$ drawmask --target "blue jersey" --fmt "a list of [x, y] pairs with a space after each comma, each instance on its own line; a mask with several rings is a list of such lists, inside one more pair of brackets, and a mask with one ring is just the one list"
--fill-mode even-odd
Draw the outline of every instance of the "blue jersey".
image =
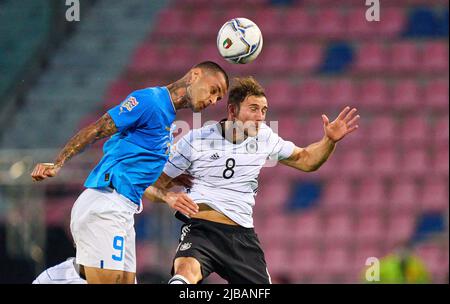
[[146, 188], [155, 182], [160, 175], [169, 156], [170, 146], [173, 142], [173, 134], [174, 126], [172, 126], [176, 113], [169, 91], [164, 87], [154, 87], [136, 91], [132, 93], [119, 105], [108, 111], [118, 130], [103, 146], [104, 156], [90, 174], [85, 183], [86, 188], [103, 188], [111, 185], [121, 194], [137, 204], [141, 203], [141, 198]]

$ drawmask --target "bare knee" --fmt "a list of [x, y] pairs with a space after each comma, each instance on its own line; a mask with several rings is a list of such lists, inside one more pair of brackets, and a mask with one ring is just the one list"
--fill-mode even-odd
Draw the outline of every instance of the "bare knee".
[[181, 275], [187, 279], [190, 283], [195, 284], [202, 279], [200, 263], [194, 258], [190, 257], [180, 257], [175, 260], [174, 265], [175, 274]]

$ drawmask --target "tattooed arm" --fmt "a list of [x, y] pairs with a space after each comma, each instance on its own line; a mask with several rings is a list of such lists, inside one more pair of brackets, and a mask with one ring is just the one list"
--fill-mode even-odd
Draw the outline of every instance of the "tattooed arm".
[[58, 155], [54, 163], [38, 163], [31, 174], [34, 181], [41, 181], [48, 177], [54, 177], [63, 165], [74, 156], [81, 152], [89, 145], [101, 139], [111, 135], [117, 132], [116, 125], [108, 113], [107, 113], [94, 123], [82, 129], [74, 136], [68, 142]]

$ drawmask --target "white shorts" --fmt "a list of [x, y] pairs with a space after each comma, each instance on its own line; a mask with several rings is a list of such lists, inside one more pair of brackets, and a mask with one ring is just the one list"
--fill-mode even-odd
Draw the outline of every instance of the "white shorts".
[[87, 188], [77, 199], [72, 209], [70, 228], [76, 247], [76, 263], [85, 266], [105, 269], [125, 271], [135, 273], [136, 269], [135, 238], [134, 221], [134, 214], [138, 212], [138, 206], [128, 199], [110, 188], [98, 189], [93, 189]]

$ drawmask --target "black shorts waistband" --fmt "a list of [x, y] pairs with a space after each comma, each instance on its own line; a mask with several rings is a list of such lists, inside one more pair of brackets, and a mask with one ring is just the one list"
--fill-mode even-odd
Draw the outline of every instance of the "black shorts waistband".
[[254, 228], [247, 228], [242, 226], [236, 225], [230, 225], [211, 221], [203, 219], [195, 218], [191, 218], [188, 224], [197, 222], [206, 225], [219, 229], [225, 232], [232, 233], [238, 233], [253, 234], [255, 233]]

